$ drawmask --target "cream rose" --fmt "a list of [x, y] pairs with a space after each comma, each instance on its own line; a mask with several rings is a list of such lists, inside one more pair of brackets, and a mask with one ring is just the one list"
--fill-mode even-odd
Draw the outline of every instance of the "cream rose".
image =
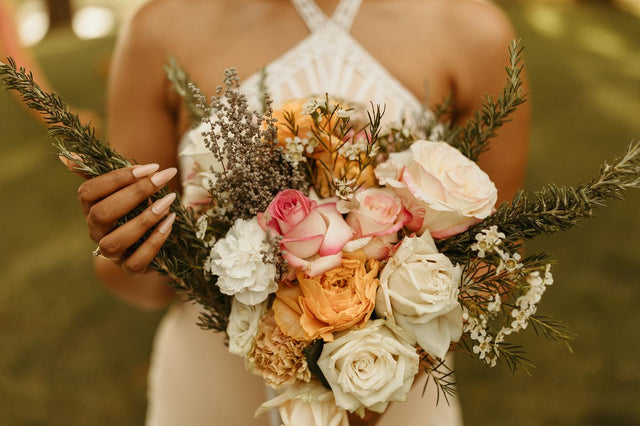
[[322, 386], [319, 382], [314, 380], [308, 383], [297, 382], [287, 388], [278, 396], [262, 404], [255, 414], [257, 416], [273, 408], [278, 408], [284, 426], [350, 426], [346, 411], [336, 406], [332, 392]]
[[[210, 200], [209, 188], [211, 187], [211, 182], [215, 182], [215, 177], [211, 170], [221, 170], [221, 164], [216, 160], [214, 154], [206, 147], [204, 134], [211, 130], [211, 124], [203, 122], [197, 127], [186, 133], [181, 142], [182, 149], [179, 154], [183, 163], [182, 171], [183, 193], [182, 199], [186, 206], [196, 207], [209, 204]], [[217, 119], [214, 115], [211, 119], [213, 123]]]
[[349, 426], [348, 416], [346, 411], [337, 407], [333, 400], [321, 402], [306, 403], [298, 399], [289, 402], [281, 406], [279, 410], [283, 426]]
[[266, 301], [256, 305], [245, 305], [234, 298], [232, 301], [231, 311], [229, 316], [227, 328], [227, 334], [229, 337], [229, 352], [239, 356], [244, 357], [253, 349], [255, 338], [258, 332], [260, 321], [266, 310]]
[[419, 368], [419, 358], [414, 347], [385, 325], [385, 320], [369, 321], [363, 329], [341, 332], [333, 342], [325, 344], [321, 355], [317, 363], [331, 387], [338, 407], [363, 415], [365, 408], [379, 413], [383, 412], [391, 401], [405, 401]]
[[392, 319], [404, 330], [410, 333], [418, 344], [430, 355], [443, 359], [451, 342], [457, 342], [462, 334], [462, 310], [458, 301], [459, 287], [461, 282], [462, 268], [458, 265], [454, 266], [446, 256], [439, 253], [431, 236], [427, 232], [421, 236], [412, 238], [408, 237], [404, 239], [381, 273], [379, 289], [376, 300], [376, 314], [381, 317]]
[[463, 231], [473, 224], [490, 215], [493, 211], [497, 198], [497, 189], [486, 173], [456, 149], [444, 142], [435, 142], [420, 140], [413, 143], [409, 150], [399, 153], [391, 153], [389, 160], [376, 168], [375, 173], [381, 184], [393, 188], [402, 199], [405, 206], [414, 218], [406, 227], [421, 234], [428, 230], [434, 238], [445, 238]]

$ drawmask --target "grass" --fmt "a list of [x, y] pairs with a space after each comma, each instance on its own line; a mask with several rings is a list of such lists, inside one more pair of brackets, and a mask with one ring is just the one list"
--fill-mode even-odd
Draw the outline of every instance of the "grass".
[[[78, 179], [63, 170], [42, 130], [6, 93], [0, 93], [0, 218], [0, 335], [3, 339], [0, 354], [0, 425], [141, 425], [144, 417], [146, 372], [152, 336], [160, 314], [140, 312], [114, 299], [94, 278], [91, 266], [93, 245], [88, 238], [75, 195]], [[640, 423], [640, 370], [637, 354], [640, 350], [640, 259], [640, 194], [635, 193], [625, 202], [616, 202], [579, 228], [553, 238], [541, 238], [528, 245], [528, 251], [550, 250], [561, 263], [555, 268], [556, 284], [547, 292], [541, 310], [569, 324], [578, 335], [572, 355], [563, 346], [535, 339], [531, 332], [518, 341], [530, 347], [530, 357], [538, 366], [532, 377], [489, 368], [459, 355], [457, 368], [466, 425], [635, 425]], [[640, 27], [635, 16], [607, 8], [531, 5], [502, 1], [524, 40], [533, 96], [533, 125], [527, 188], [534, 189], [549, 181], [568, 184], [590, 177], [603, 159], [618, 156], [631, 139], [640, 137]], [[104, 103], [104, 66], [114, 40], [80, 42], [67, 33], [56, 33], [35, 50], [54, 86], [75, 106], [101, 111]]]

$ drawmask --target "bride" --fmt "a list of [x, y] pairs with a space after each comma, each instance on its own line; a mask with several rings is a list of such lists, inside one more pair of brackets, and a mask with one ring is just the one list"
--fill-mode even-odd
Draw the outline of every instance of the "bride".
[[[188, 126], [188, 115], [164, 74], [163, 66], [172, 55], [206, 94], [214, 93], [226, 67], [235, 66], [244, 82], [242, 88], [251, 103], [259, 102], [257, 71], [267, 65], [267, 85], [277, 104], [290, 98], [325, 93], [355, 101], [376, 101], [387, 105], [386, 122], [409, 116], [423, 104], [432, 106], [451, 92], [455, 97], [455, 119], [463, 124], [487, 94], [495, 95], [504, 82], [507, 46], [514, 34], [510, 23], [494, 5], [476, 0], [212, 0], [154, 0], [144, 6], [122, 31], [113, 59], [108, 100], [110, 142], [119, 152], [141, 164], [85, 181], [78, 190], [92, 239], [97, 243], [96, 271], [102, 282], [120, 298], [146, 309], [159, 309], [174, 301], [157, 332], [149, 376], [147, 426], [192, 425], [267, 425], [278, 421], [265, 415], [255, 420], [253, 412], [267, 397], [262, 379], [245, 371], [241, 358], [227, 353], [223, 335], [201, 330], [196, 326], [198, 307], [180, 302], [160, 276], [146, 269], [168, 236], [175, 216], [167, 214], [173, 195], [157, 202], [135, 219], [116, 229], [115, 221], [166, 184], [178, 193], [181, 189], [179, 172], [185, 169], [177, 154]], [[522, 184], [529, 119], [526, 105], [519, 109], [513, 122], [503, 127], [480, 163], [498, 187], [501, 201], [510, 199]], [[406, 425], [462, 425], [457, 401], [435, 407], [434, 395], [421, 396], [424, 379], [415, 385], [407, 403], [394, 404], [379, 418], [353, 419], [351, 424]], [[132, 253], [128, 249], [150, 229], [150, 237]]]

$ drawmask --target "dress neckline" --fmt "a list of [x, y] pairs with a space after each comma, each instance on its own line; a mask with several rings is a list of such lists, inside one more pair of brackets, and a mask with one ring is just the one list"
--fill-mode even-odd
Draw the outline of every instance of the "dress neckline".
[[[305, 93], [296, 93], [296, 87], [291, 88], [295, 98], [327, 92], [331, 95], [341, 96], [345, 86], [354, 73], [359, 73], [365, 80], [361, 87], [356, 89], [349, 99], [367, 103], [373, 99], [366, 98], [365, 94], [373, 92], [384, 93], [386, 97], [401, 105], [405, 113], [415, 113], [424, 109], [416, 95], [412, 92], [393, 75], [365, 48], [349, 32], [363, 0], [340, 0], [332, 16], [328, 17], [313, 0], [291, 0], [292, 4], [311, 32], [289, 50], [275, 59], [261, 70], [257, 71], [241, 83], [242, 90], [249, 98], [261, 99], [260, 86], [262, 81], [271, 90], [283, 84], [295, 85], [292, 76], [298, 72], [306, 74], [309, 79], [316, 79], [309, 84], [322, 89]], [[336, 63], [334, 56], [340, 56], [342, 63], [339, 68], [323, 73], [312, 69], [311, 63], [318, 62], [318, 56]], [[341, 87], [338, 81], [339, 77], [344, 81]], [[263, 80], [266, 71], [266, 81]], [[290, 99], [279, 99], [285, 101]]]

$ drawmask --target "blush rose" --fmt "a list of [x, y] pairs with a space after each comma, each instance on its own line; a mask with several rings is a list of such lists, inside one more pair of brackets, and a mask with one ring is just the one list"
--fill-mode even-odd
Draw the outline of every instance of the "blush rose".
[[269, 206], [266, 213], [257, 215], [262, 228], [282, 237], [280, 247], [283, 257], [288, 263], [290, 267], [300, 269], [310, 276], [315, 276], [340, 265], [342, 260], [342, 249], [346, 242], [350, 240], [354, 233], [353, 229], [347, 224], [342, 216], [336, 209], [336, 203], [327, 203], [320, 205], [308, 198], [299, 191], [291, 189], [279, 192]]

